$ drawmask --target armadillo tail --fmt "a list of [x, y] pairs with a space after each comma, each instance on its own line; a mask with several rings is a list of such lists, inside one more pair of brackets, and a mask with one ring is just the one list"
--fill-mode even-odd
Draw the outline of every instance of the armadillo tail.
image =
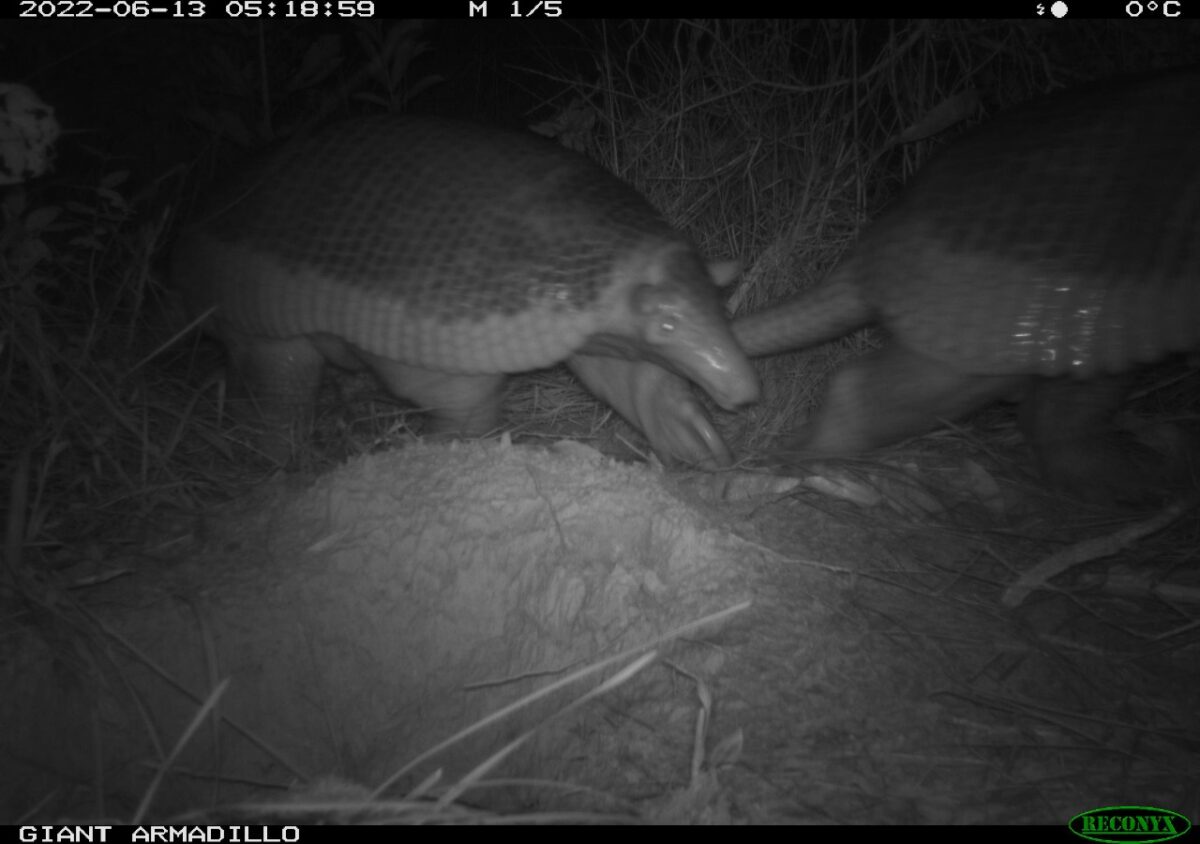
[[762, 356], [817, 345], [840, 337], [871, 322], [874, 315], [855, 284], [839, 268], [831, 279], [795, 297], [764, 310], [735, 319], [732, 326], [736, 339], [749, 356]]

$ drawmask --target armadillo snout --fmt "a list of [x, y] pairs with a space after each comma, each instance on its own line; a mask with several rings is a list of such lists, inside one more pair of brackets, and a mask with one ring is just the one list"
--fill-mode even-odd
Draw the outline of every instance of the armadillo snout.
[[699, 384], [719, 406], [728, 411], [734, 411], [758, 401], [761, 393], [757, 374], [730, 334], [728, 345], [714, 344], [700, 345], [690, 350], [690, 357], [683, 358], [676, 350], [672, 368]]
[[644, 354], [701, 386], [720, 407], [732, 411], [758, 400], [760, 392], [757, 373], [731, 331], [705, 273], [702, 288], [674, 281], [664, 284], [643, 286], [634, 292], [634, 308], [643, 322]]

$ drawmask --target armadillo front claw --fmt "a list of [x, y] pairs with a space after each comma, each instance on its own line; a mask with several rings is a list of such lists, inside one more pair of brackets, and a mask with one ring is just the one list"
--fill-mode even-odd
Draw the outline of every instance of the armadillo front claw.
[[687, 383], [670, 373], [665, 373], [671, 380], [677, 381], [680, 395], [669, 395], [676, 392], [673, 388], [664, 392], [664, 398], [657, 409], [647, 415], [641, 427], [655, 452], [664, 463], [679, 462], [711, 470], [730, 466], [733, 462], [733, 455], [694, 396], [690, 392]]
[[628, 421], [644, 433], [654, 451], [664, 463], [681, 463], [711, 469], [729, 466], [733, 461], [732, 454], [692, 391], [687, 381], [653, 363], [589, 355], [573, 355], [568, 362], [569, 367], [591, 391], [609, 403]]

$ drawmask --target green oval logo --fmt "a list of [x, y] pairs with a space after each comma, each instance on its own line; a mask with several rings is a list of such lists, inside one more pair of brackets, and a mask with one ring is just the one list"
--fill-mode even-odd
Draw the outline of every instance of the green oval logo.
[[1069, 821], [1068, 826], [1076, 835], [1089, 841], [1110, 844], [1152, 844], [1171, 840], [1183, 835], [1191, 828], [1190, 820], [1177, 812], [1159, 808], [1143, 806], [1111, 806], [1091, 810], [1078, 814]]

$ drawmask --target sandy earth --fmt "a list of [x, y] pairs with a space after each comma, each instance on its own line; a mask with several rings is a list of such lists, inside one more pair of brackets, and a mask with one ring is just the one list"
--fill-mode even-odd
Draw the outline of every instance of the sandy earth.
[[[1047, 521], [981, 507], [951, 506], [877, 478], [862, 480], [872, 507], [752, 475], [668, 474], [645, 465], [623, 464], [568, 440], [543, 449], [503, 441], [410, 447], [353, 461], [307, 485], [285, 478], [108, 566], [106, 582], [54, 593], [9, 615], [1, 658], [0, 718], [25, 727], [4, 740], [5, 817], [131, 818], [147, 802], [148, 817], [240, 817], [238, 801], [337, 801], [343, 818], [386, 780], [393, 801], [440, 769], [436, 795], [513, 738], [540, 724], [537, 736], [485, 777], [541, 781], [470, 789], [462, 805], [511, 812], [592, 811], [650, 820], [784, 822], [1064, 822], [1079, 811], [1109, 804], [1149, 804], [1200, 817], [1196, 614], [1195, 513], [1139, 544], [1137, 569], [1118, 557], [1076, 567], [1014, 608], [1001, 604], [1005, 587], [1064, 542]], [[457, 731], [576, 670], [627, 650], [644, 651], [663, 635], [748, 599], [750, 608], [658, 647], [656, 660], [626, 684], [549, 721], [549, 716], [616, 671], [610, 666], [500, 720], [405, 772], [405, 766]], [[164, 764], [205, 700], [227, 678], [224, 695], [180, 753]], [[1154, 583], [1174, 583], [1171, 602], [1150, 593]]]

